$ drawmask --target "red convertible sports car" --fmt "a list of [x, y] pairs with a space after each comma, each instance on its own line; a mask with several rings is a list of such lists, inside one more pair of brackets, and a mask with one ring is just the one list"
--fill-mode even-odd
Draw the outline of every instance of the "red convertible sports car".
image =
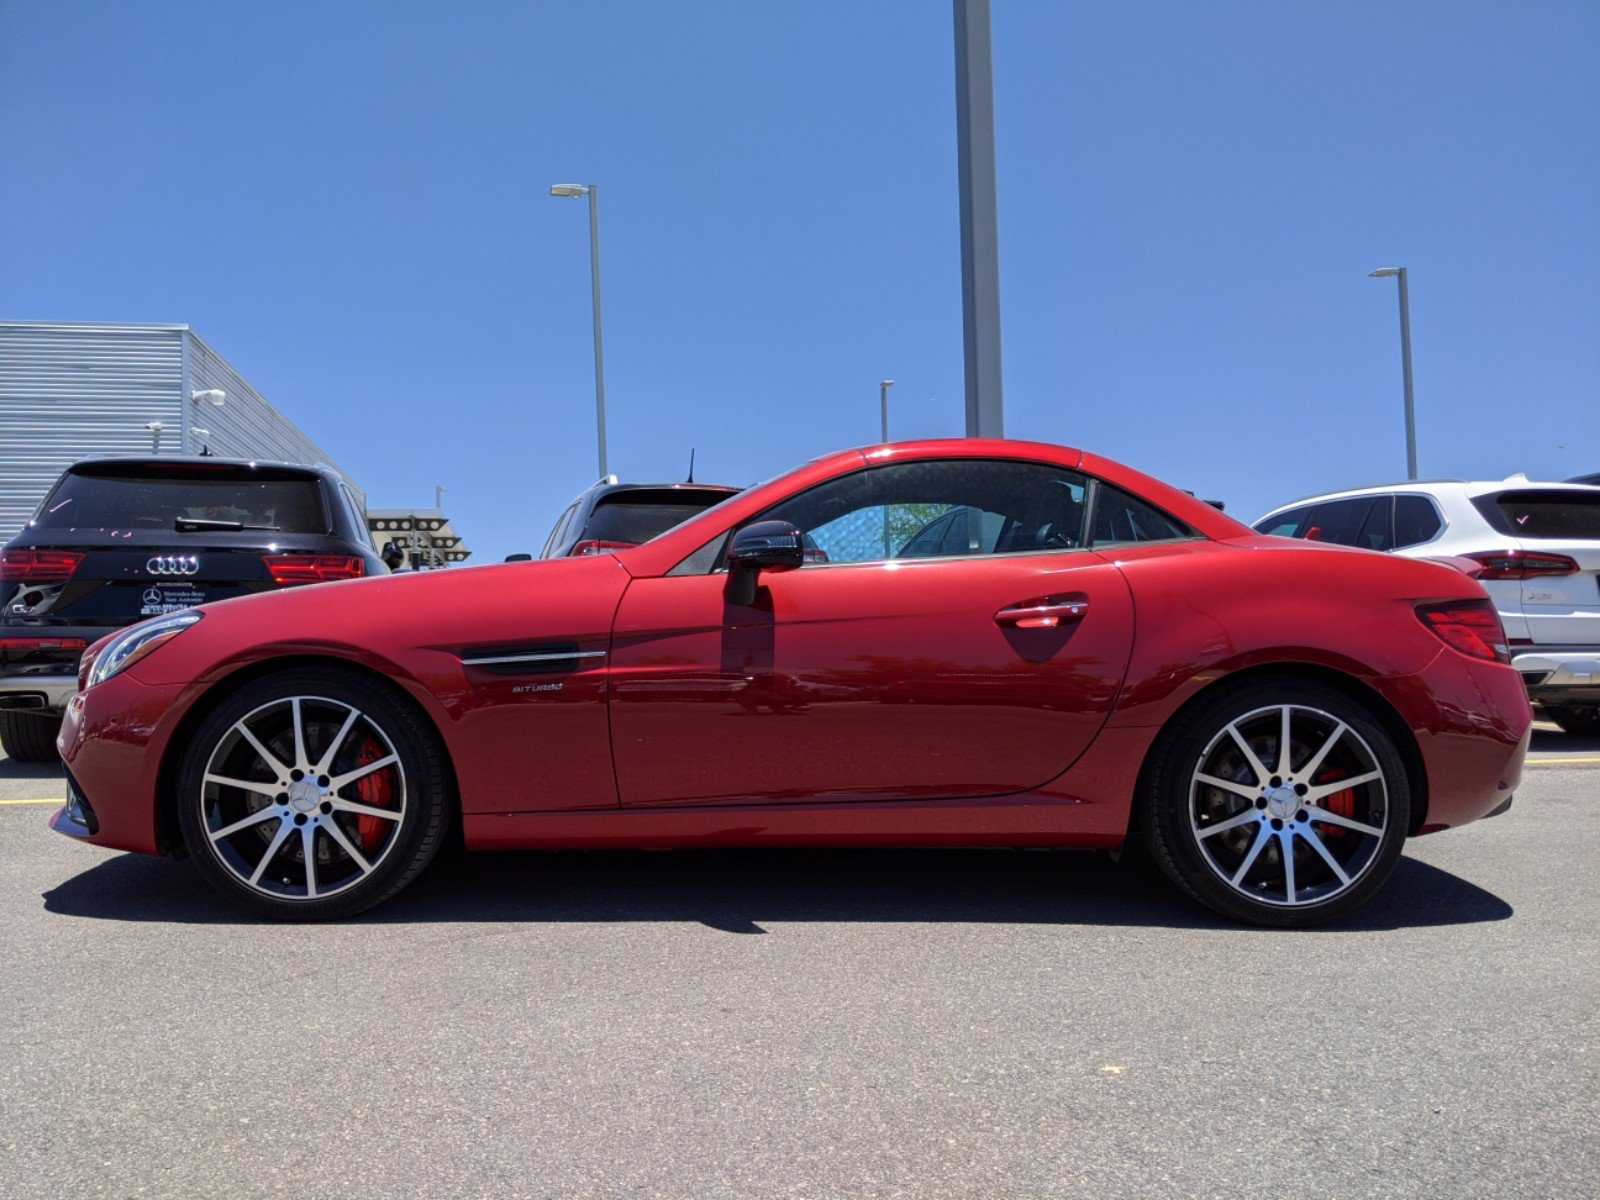
[[1382, 885], [1407, 839], [1504, 811], [1518, 782], [1532, 715], [1493, 607], [1478, 584], [1444, 565], [1258, 535], [1208, 505], [1116, 463], [1062, 446], [965, 439], [901, 444], [835, 453], [731, 498], [647, 543], [610, 554], [375, 578], [233, 599], [133, 625], [87, 650], [59, 742], [71, 788], [53, 828], [105, 847], [189, 856], [220, 892], [274, 917], [319, 918], [351, 914], [391, 896], [423, 870], [456, 820], [469, 848], [816, 846], [1116, 847], [1141, 835], [1165, 871], [1192, 896], [1235, 919], [1300, 926], [1346, 913]]

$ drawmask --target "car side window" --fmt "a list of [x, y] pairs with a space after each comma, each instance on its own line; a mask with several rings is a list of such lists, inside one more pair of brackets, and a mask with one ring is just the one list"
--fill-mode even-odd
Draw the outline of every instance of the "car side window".
[[546, 558], [550, 557], [554, 548], [561, 543], [566, 528], [571, 521], [578, 507], [578, 502], [574, 501], [563, 513], [552, 530], [540, 554], [540, 558]]
[[1424, 496], [1412, 495], [1399, 495], [1395, 499], [1393, 548], [1398, 549], [1427, 542], [1437, 536], [1443, 528], [1443, 522], [1433, 502]]
[[1380, 551], [1389, 551], [1393, 546], [1392, 527], [1393, 497], [1385, 495], [1376, 497], [1358, 534], [1354, 544], [1362, 548]]
[[938, 518], [926, 526], [912, 538], [900, 552], [898, 558], [918, 558], [939, 556], [945, 552], [942, 548], [946, 533], [950, 528], [953, 521], [953, 513]]
[[1252, 527], [1258, 533], [1274, 536], [1293, 537], [1298, 536], [1306, 518], [1311, 510], [1309, 506], [1301, 506], [1262, 520]]
[[1315, 506], [1300, 537], [1348, 546], [1360, 545], [1359, 536], [1374, 502], [1371, 496], [1325, 502]]
[[831, 564], [885, 561], [899, 558], [1076, 550], [1084, 547], [1084, 504], [1088, 480], [1076, 472], [1034, 463], [980, 460], [927, 460], [867, 468], [829, 481], [782, 502], [754, 519], [788, 520], [805, 532]]
[[1189, 529], [1144, 501], [1118, 488], [1102, 483], [1097, 488], [1094, 510], [1094, 544], [1098, 546], [1110, 543], [1138, 543], [1184, 539], [1194, 535]]

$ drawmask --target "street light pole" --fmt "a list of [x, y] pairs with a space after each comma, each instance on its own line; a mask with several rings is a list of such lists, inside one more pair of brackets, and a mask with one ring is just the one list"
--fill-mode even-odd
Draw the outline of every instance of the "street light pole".
[[989, 0], [953, 0], [956, 77], [957, 136], [966, 398], [966, 434], [970, 437], [1004, 437], [1000, 332], [1000, 310], [994, 121]]
[[1418, 476], [1409, 309], [1409, 297], [1407, 267], [1382, 268], [1369, 272], [1369, 277], [1387, 278], [1396, 277], [1398, 281], [1398, 293], [1403, 377], [1407, 467], [1407, 478], [1414, 481]]
[[596, 412], [599, 474], [603, 480], [608, 474], [603, 353], [603, 338], [597, 185], [564, 184], [551, 186], [551, 196], [566, 197], [586, 196], [588, 200], [595, 365]]
[[893, 379], [880, 381], [881, 434], [883, 444], [889, 443], [889, 420], [887, 398], [888, 389], [895, 385]]

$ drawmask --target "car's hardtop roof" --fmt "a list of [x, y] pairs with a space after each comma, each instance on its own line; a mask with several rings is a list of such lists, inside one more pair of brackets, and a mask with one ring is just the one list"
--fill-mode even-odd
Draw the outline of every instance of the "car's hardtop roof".
[[1396, 493], [1425, 494], [1437, 496], [1456, 496], [1473, 499], [1502, 492], [1533, 491], [1568, 492], [1579, 495], [1586, 495], [1595, 491], [1595, 487], [1569, 482], [1547, 482], [1531, 480], [1519, 475], [1496, 481], [1469, 481], [1458, 479], [1408, 480], [1308, 495], [1276, 506], [1261, 515], [1255, 523], [1287, 510], [1311, 504], [1379, 494]]
[[290, 463], [274, 460], [227, 458], [212, 456], [124, 456], [91, 458], [74, 463], [67, 469], [70, 473], [100, 476], [141, 473], [192, 477], [203, 476], [208, 473], [225, 474], [260, 473], [280, 476], [338, 478], [338, 473], [328, 466]]

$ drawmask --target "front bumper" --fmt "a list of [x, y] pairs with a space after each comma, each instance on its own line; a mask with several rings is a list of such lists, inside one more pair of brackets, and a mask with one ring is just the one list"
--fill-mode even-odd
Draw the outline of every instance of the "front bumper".
[[77, 689], [76, 675], [36, 674], [16, 674], [12, 675], [0, 675], [0, 711], [4, 709], [60, 713]]
[[166, 850], [156, 816], [162, 756], [185, 707], [180, 701], [182, 685], [149, 686], [136, 679], [131, 671], [124, 671], [86, 691], [72, 696], [66, 704], [57, 746], [69, 778], [69, 800], [76, 793], [93, 817], [85, 820], [74, 819], [70, 803], [49, 821], [53, 830], [104, 847], [153, 854]]

